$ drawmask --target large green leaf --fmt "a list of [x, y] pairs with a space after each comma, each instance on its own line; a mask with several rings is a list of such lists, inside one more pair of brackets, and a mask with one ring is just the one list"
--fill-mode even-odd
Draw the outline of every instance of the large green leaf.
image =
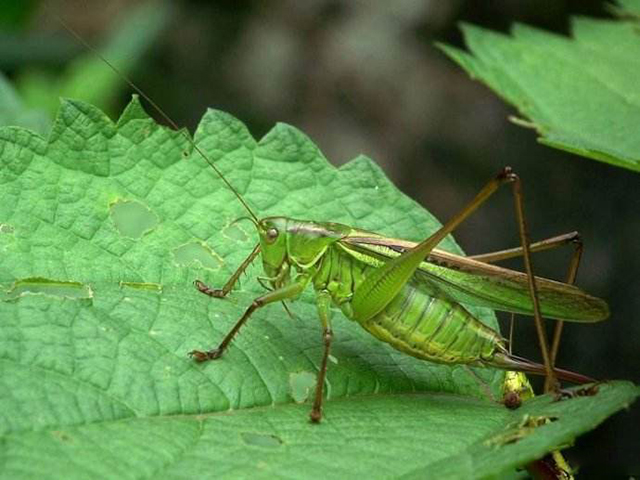
[[518, 122], [537, 129], [542, 143], [635, 171], [640, 171], [640, 132], [637, 127], [640, 123], [640, 84], [637, 80], [640, 67], [640, 17], [632, 14], [640, 10], [640, 0], [625, 0], [619, 10], [624, 16], [618, 20], [607, 20], [578, 17], [571, 19], [571, 39], [522, 25], [515, 25], [508, 36], [470, 25], [462, 26], [469, 53], [450, 46], [441, 45], [442, 49], [474, 77], [479, 79], [519, 110], [530, 122]]
[[[370, 476], [420, 475], [423, 468], [446, 475], [470, 477], [501, 473], [539, 457], [599, 423], [637, 397], [639, 389], [625, 382], [606, 384], [596, 396], [555, 403], [544, 396], [512, 412], [493, 401], [500, 396], [501, 371], [432, 365], [400, 354], [336, 312], [333, 358], [328, 376], [324, 423], [315, 426], [308, 423], [308, 399], [322, 351], [321, 334], [311, 293], [292, 305], [294, 321], [276, 304], [257, 312], [221, 360], [198, 365], [187, 357], [189, 350], [214, 346], [262, 289], [254, 279], [260, 266], [252, 267], [245, 283], [226, 300], [214, 300], [197, 292], [191, 283], [195, 278], [220, 286], [251, 249], [256, 238], [250, 223], [233, 223], [246, 212], [180, 134], [157, 126], [134, 100], [114, 126], [99, 110], [81, 102], [64, 102], [48, 140], [21, 128], [0, 128], [0, 385], [0, 477], [138, 477], [250, 476], [327, 477], [357, 473]], [[195, 139], [260, 215], [283, 214], [295, 217], [337, 221], [412, 239], [421, 239], [438, 226], [434, 218], [390, 184], [373, 162], [361, 156], [338, 170], [329, 164], [309, 139], [292, 127], [280, 124], [257, 143], [239, 121], [222, 112], [208, 111], [201, 123]], [[528, 428], [527, 418], [555, 418], [551, 424]], [[496, 326], [491, 311], [474, 309], [484, 322]], [[459, 250], [450, 238], [445, 247]]]

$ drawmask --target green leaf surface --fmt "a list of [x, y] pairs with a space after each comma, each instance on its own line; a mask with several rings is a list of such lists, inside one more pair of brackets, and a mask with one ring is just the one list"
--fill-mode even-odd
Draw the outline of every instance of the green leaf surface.
[[443, 50], [472, 76], [483, 82], [530, 120], [516, 122], [536, 129], [542, 143], [581, 155], [635, 171], [640, 171], [640, 132], [637, 127], [640, 123], [640, 85], [637, 80], [640, 63], [640, 19], [632, 14], [640, 9], [639, 0], [628, 0], [620, 7], [621, 19], [609, 20], [575, 17], [571, 21], [571, 39], [522, 25], [515, 25], [509, 36], [471, 25], [462, 26], [469, 53], [450, 46], [440, 45]]
[[[251, 223], [233, 221], [247, 213], [180, 134], [157, 126], [134, 99], [115, 125], [96, 108], [76, 101], [65, 101], [47, 140], [20, 128], [0, 128], [0, 459], [0, 478], [109, 478], [172, 477], [337, 477], [353, 473], [375, 477], [419, 474], [424, 469], [471, 478], [502, 473], [538, 457], [594, 427], [638, 396], [637, 387], [619, 381], [604, 385], [596, 396], [555, 403], [543, 396], [513, 412], [498, 404], [503, 372], [436, 365], [410, 358], [379, 342], [336, 312], [334, 345], [328, 376], [324, 423], [308, 424], [309, 401], [322, 350], [321, 331], [311, 293], [291, 305], [293, 320], [276, 304], [257, 311], [221, 360], [196, 365], [186, 352], [215, 346], [262, 289], [253, 278], [261, 273], [258, 263], [249, 269], [246, 281], [226, 300], [214, 300], [197, 292], [191, 283], [197, 278], [219, 287], [251, 250], [256, 238]], [[394, 187], [372, 161], [362, 156], [336, 170], [305, 135], [290, 126], [279, 124], [257, 142], [242, 123], [223, 112], [208, 111], [195, 135], [198, 143], [261, 216], [276, 214], [340, 222], [418, 241], [439, 226], [435, 219]], [[527, 416], [556, 418], [551, 424], [523, 430]], [[473, 309], [482, 320], [495, 327], [493, 312]], [[446, 239], [445, 248], [460, 251], [452, 239]], [[515, 443], [500, 442], [515, 436]]]

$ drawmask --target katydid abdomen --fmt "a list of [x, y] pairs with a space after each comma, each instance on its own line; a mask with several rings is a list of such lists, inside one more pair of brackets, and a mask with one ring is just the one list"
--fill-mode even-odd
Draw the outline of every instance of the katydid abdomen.
[[428, 295], [409, 282], [383, 311], [360, 325], [380, 340], [388, 343], [398, 350], [421, 359], [442, 363], [473, 363], [492, 358], [496, 350], [504, 350], [504, 342], [498, 333], [483, 324], [461, 305]]
[[[421, 359], [442, 363], [475, 363], [491, 359], [496, 351], [506, 352], [503, 338], [495, 331], [482, 323], [460, 304], [430, 295], [416, 282], [408, 282], [385, 308], [375, 316], [365, 321], [359, 321], [362, 327], [377, 338], [391, 345], [398, 350]], [[314, 278], [314, 287], [318, 290], [328, 290], [335, 304], [339, 306], [347, 317], [354, 320], [350, 302], [354, 292], [376, 267], [362, 262], [338, 246], [332, 245], [327, 251]]]
[[[391, 345], [398, 350], [414, 357], [438, 363], [465, 364], [523, 371], [540, 375], [545, 375], [543, 365], [509, 354], [505, 339], [496, 331], [485, 325], [471, 314], [462, 304], [431, 296], [423, 292], [419, 287], [409, 282], [382, 312], [366, 322], [359, 322], [366, 330], [377, 338]], [[561, 379], [576, 383], [587, 383], [594, 379], [562, 369], [554, 368], [555, 373]]]

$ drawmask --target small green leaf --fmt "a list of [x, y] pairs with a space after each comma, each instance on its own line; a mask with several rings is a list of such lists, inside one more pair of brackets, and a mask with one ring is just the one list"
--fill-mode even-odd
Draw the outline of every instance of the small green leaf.
[[[252, 226], [235, 222], [247, 212], [180, 133], [157, 126], [134, 100], [115, 124], [94, 107], [74, 100], [63, 103], [48, 141], [18, 127], [0, 130], [0, 478], [110, 478], [230, 476], [235, 477], [417, 476], [425, 469], [469, 478], [505, 472], [566, 443], [633, 401], [639, 390], [628, 382], [604, 384], [596, 396], [554, 403], [544, 396], [514, 412], [497, 403], [504, 372], [429, 364], [399, 353], [335, 311], [333, 354], [326, 381], [325, 419], [321, 425], [309, 424], [310, 379], [316, 374], [324, 346], [312, 294], [290, 304], [295, 321], [277, 304], [257, 311], [220, 361], [196, 364], [187, 352], [214, 347], [263, 289], [254, 279], [260, 272], [258, 263], [249, 269], [247, 279], [225, 300], [210, 299], [193, 288], [195, 278], [220, 287], [251, 250], [256, 240]], [[338, 170], [329, 164], [311, 141], [294, 127], [278, 125], [259, 141], [254, 140], [241, 122], [227, 114], [209, 110], [196, 133], [196, 140], [260, 216], [276, 214], [346, 223], [417, 241], [439, 226], [434, 218], [395, 188], [372, 161], [361, 156]], [[492, 443], [523, 423], [523, 416], [558, 418], [552, 424], [533, 428], [515, 442]], [[113, 206], [124, 201], [133, 204], [141, 229], [125, 230], [114, 215]], [[473, 309], [482, 320], [496, 327], [492, 311]], [[50, 289], [11, 296], [17, 285], [28, 288]], [[69, 290], [90, 292], [90, 298], [69, 296]], [[450, 237], [444, 247], [459, 251]]]
[[[536, 129], [542, 143], [631, 170], [640, 171], [640, 132], [637, 127], [640, 122], [640, 85], [637, 80], [640, 63], [640, 18], [627, 15], [617, 21], [576, 17], [572, 19], [571, 39], [522, 25], [514, 25], [510, 37], [470, 25], [462, 26], [469, 53], [450, 46], [440, 45], [441, 49], [473, 76], [477, 78], [518, 109], [520, 113], [531, 121], [530, 126]], [[623, 7], [632, 11], [640, 8], [637, 0], [628, 0]]]

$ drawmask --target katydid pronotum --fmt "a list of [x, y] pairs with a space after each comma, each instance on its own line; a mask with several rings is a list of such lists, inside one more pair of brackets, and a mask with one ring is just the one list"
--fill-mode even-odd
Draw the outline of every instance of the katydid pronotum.
[[[336, 223], [297, 220], [283, 216], [259, 219], [246, 201], [194, 141], [158, 105], [60, 19], [63, 25], [83, 44], [97, 55], [136, 91], [174, 128], [181, 131], [192, 147], [234, 194], [247, 212], [259, 235], [259, 242], [221, 289], [213, 289], [196, 279], [195, 284], [200, 292], [216, 298], [223, 298], [230, 294], [239, 277], [258, 256], [262, 256], [263, 270], [273, 290], [256, 298], [216, 348], [206, 351], [193, 350], [189, 354], [198, 362], [220, 359], [240, 329], [256, 310], [271, 303], [295, 299], [309, 286], [315, 290], [324, 346], [310, 419], [317, 424], [322, 418], [323, 391], [333, 335], [331, 306], [337, 306], [348, 319], [358, 322], [368, 332], [406, 354], [433, 362], [492, 367], [544, 375], [546, 390], [558, 390], [557, 378], [576, 383], [591, 382], [589, 377], [554, 367], [560, 330], [554, 335], [553, 348], [549, 348], [542, 317], [563, 321], [594, 322], [608, 318], [608, 306], [603, 300], [590, 296], [572, 285], [534, 276], [530, 253], [574, 242], [575, 238], [570, 234], [530, 245], [523, 207], [522, 185], [518, 177], [508, 166], [488, 182], [470, 203], [438, 230], [419, 243], [390, 238], [371, 232]], [[521, 247], [473, 258], [454, 255], [436, 248], [440, 242], [474, 212], [501, 186], [507, 184], [512, 186]], [[464, 304], [484, 306], [503, 311], [533, 315], [544, 364], [539, 364], [511, 354], [506, 341], [499, 333], [480, 322], [465, 308]], [[523, 256], [525, 273], [498, 267], [489, 263], [510, 256]]]

